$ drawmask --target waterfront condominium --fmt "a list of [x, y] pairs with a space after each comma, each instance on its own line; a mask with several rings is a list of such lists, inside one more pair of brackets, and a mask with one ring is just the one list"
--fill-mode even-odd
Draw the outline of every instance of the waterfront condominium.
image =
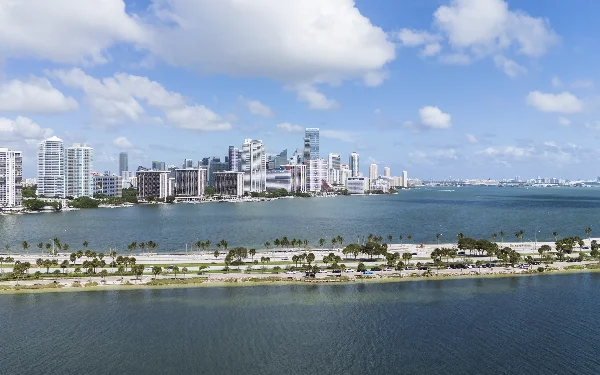
[[53, 137], [41, 142], [38, 147], [38, 155], [37, 194], [50, 197], [56, 197], [65, 198], [65, 151], [63, 141], [59, 138]]
[[320, 158], [319, 149], [319, 128], [305, 128], [305, 140], [308, 140], [309, 152], [309, 160], [314, 160]]
[[355, 152], [354, 152], [350, 154], [349, 161], [349, 168], [351, 173], [351, 177], [358, 177], [359, 175], [359, 154]]
[[266, 190], [266, 156], [264, 146], [261, 140], [245, 139], [242, 147], [241, 158], [242, 166], [241, 171], [244, 172], [244, 192], [262, 192]]
[[119, 155], [119, 176], [123, 176], [123, 172], [129, 171], [128, 160], [128, 153], [126, 152], [121, 152]]
[[0, 148], [0, 208], [9, 207], [17, 207], [22, 205], [22, 153], [19, 151], [13, 151], [6, 148]]
[[149, 198], [154, 198], [163, 199], [167, 197], [169, 192], [168, 189], [169, 176], [169, 171], [138, 171], [136, 177], [137, 177], [138, 197], [143, 200], [147, 200]]
[[228, 171], [237, 172], [241, 171], [241, 155], [240, 151], [237, 147], [231, 146], [229, 146], [228, 155]]
[[384, 177], [389, 178], [391, 178], [391, 171], [389, 167], [384, 167]]
[[85, 196], [89, 197], [93, 197], [94, 187], [93, 174], [94, 149], [84, 144], [73, 144], [73, 146], [66, 149], [65, 175], [66, 177], [66, 196], [81, 197]]
[[237, 197], [243, 196], [244, 192], [244, 172], [227, 171], [222, 172], [214, 172], [214, 182], [215, 194], [222, 196]]
[[378, 175], [378, 168], [377, 164], [371, 164], [369, 168], [369, 178], [371, 182], [373, 182], [377, 179]]
[[185, 169], [175, 169], [175, 180], [174, 195], [177, 197], [198, 197], [203, 196], [207, 183], [207, 170], [200, 168], [194, 169], [189, 168]]
[[318, 192], [322, 191], [324, 183], [327, 184], [328, 172], [328, 167], [327, 162], [323, 159], [315, 159], [310, 161], [307, 169], [308, 179], [308, 191], [313, 192]]
[[330, 153], [328, 159], [328, 181], [332, 184], [340, 184], [341, 156], [339, 153]]

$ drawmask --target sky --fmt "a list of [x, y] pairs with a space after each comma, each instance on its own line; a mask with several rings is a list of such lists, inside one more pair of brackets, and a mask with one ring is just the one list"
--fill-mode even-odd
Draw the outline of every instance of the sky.
[[360, 170], [366, 174], [371, 163], [390, 167], [394, 176], [407, 169], [409, 176], [424, 179], [470, 178], [557, 177], [572, 179], [599, 177], [600, 97], [598, 70], [600, 64], [598, 0], [421, 0], [417, 1], [361, 0], [0, 0], [0, 146], [24, 151], [24, 177], [36, 177], [36, 144], [52, 135], [62, 138], [67, 145], [84, 142], [95, 148], [95, 170], [118, 172], [118, 152], [129, 152], [130, 169], [150, 165], [153, 159], [180, 166], [184, 160], [226, 155], [229, 144], [240, 147], [245, 138], [262, 139], [269, 154], [302, 148], [305, 127], [321, 128], [320, 156], [341, 152], [344, 162], [352, 151], [360, 153]]

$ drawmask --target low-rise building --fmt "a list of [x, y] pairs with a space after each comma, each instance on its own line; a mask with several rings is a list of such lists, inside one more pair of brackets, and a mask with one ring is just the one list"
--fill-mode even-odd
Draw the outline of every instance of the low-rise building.
[[115, 175], [103, 175], [93, 174], [93, 195], [100, 194], [112, 197], [122, 197], [122, 180], [121, 176]]
[[349, 194], [365, 194], [366, 191], [369, 190], [369, 179], [365, 177], [349, 177], [347, 181], [347, 189]]
[[138, 198], [144, 200], [151, 198], [165, 199], [168, 195], [168, 179], [169, 171], [139, 171], [136, 176], [137, 178]]
[[222, 171], [224, 172], [214, 172], [214, 186], [216, 195], [234, 197], [240, 197], [244, 195], [244, 173], [242, 172]]
[[174, 195], [177, 197], [199, 197], [204, 195], [204, 192], [207, 185], [207, 169], [198, 168], [196, 169], [175, 169], [175, 175], [174, 188], [175, 190]]

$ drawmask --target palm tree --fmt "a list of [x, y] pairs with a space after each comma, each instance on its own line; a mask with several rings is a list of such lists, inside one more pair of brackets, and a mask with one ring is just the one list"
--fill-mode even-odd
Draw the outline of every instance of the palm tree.
[[67, 268], [69, 264], [67, 260], [65, 260], [61, 263], [60, 267], [63, 269], [63, 273], [66, 273], [66, 268]]
[[264, 243], [265, 248], [268, 250], [270, 248], [271, 244], [268, 240], [267, 242]]
[[155, 279], [157, 279], [157, 277], [162, 271], [162, 267], [158, 266], [154, 266], [153, 268], [152, 266], [152, 272], [154, 275]]
[[501, 231], [500, 230], [499, 235], [500, 235], [502, 244], [503, 244], [503, 237], [505, 236], [505, 232]]
[[436, 236], [437, 243], [439, 246], [439, 240], [441, 236], [441, 234], [437, 233]]
[[464, 238], [464, 234], [462, 232], [458, 232], [460, 233], [457, 233], [457, 237], [459, 240], [463, 238]]
[[559, 233], [555, 231], [553, 232], [552, 233], [552, 234], [555, 240], [556, 243], [557, 240], [558, 234]]
[[208, 239], [205, 243], [205, 245], [208, 251], [210, 252], [211, 241], [209, 240]]
[[214, 257], [217, 258], [218, 258], [219, 254], [219, 251], [217, 250], [215, 250], [213, 254]]
[[494, 240], [495, 241], [498, 235], [496, 234], [498, 233], [493, 233], [491, 236]]
[[277, 247], [281, 246], [279, 245], [281, 244], [279, 239], [275, 239], [274, 241], [274, 245]]
[[322, 250], [324, 246], [326, 241], [324, 238], [320, 238], [319, 241], [319, 245], [321, 246]]
[[183, 275], [184, 273], [184, 280], [186, 276], [187, 271], [188, 273], [188, 269], [187, 267], [183, 267], [182, 270]]
[[89, 245], [88, 241], [84, 241], [83, 243], [83, 247], [86, 249], [87, 249]]
[[250, 249], [248, 253], [251, 255], [252, 259], [253, 262], [253, 258], [256, 253], [256, 250], [254, 249]]
[[22, 249], [26, 251], [27, 251], [30, 246], [27, 241], [23, 241], [21, 245]]
[[524, 232], [523, 230], [519, 230], [519, 231], [515, 233], [515, 236], [521, 240], [522, 243]]
[[590, 239], [590, 235], [592, 231], [592, 228], [591, 227], [587, 227], [585, 230], [585, 234], [589, 237], [587, 238]]
[[66, 243], [63, 245], [63, 249], [65, 252], [69, 252], [68, 251], [70, 247], [70, 245]]
[[41, 242], [37, 244], [37, 246], [40, 251], [41, 254], [42, 252], [42, 251], [44, 244]]
[[388, 235], [387, 237], [388, 241], [388, 243], [391, 243], [393, 238], [392, 235]]
[[338, 235], [337, 238], [337, 242], [339, 243], [340, 247], [343, 247], [344, 238], [342, 236]]
[[175, 265], [172, 270], [174, 274], [175, 279], [177, 278], [177, 274], [179, 271], [179, 267], [176, 265]]
[[337, 238], [332, 238], [331, 241], [332, 247], [332, 251], [337, 242]]
[[403, 243], [403, 235], [399, 235], [399, 239], [402, 246]]
[[407, 238], [407, 239], [409, 242], [412, 241], [412, 237], [413, 239], [412, 235], [408, 235]]

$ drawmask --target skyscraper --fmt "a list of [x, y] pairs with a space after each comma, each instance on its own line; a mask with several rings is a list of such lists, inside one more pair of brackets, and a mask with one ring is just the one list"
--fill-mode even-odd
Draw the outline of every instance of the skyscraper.
[[328, 174], [328, 167], [327, 162], [323, 159], [314, 159], [310, 161], [307, 170], [307, 180], [308, 186], [307, 190], [311, 192], [318, 192], [322, 191], [324, 181], [327, 184]]
[[408, 188], [408, 178], [407, 171], [403, 171], [402, 180], [403, 188]]
[[369, 178], [371, 182], [375, 181], [377, 179], [378, 175], [378, 168], [377, 164], [371, 164], [369, 168]]
[[85, 196], [89, 197], [93, 197], [94, 184], [93, 183], [93, 153], [94, 149], [84, 144], [73, 144], [73, 146], [66, 149], [65, 175], [66, 177], [66, 196], [81, 197]]
[[236, 172], [241, 171], [241, 155], [240, 151], [237, 147], [231, 146], [229, 146], [228, 157], [228, 161], [229, 171], [231, 171]]
[[152, 170], [159, 171], [166, 171], [166, 164], [165, 162], [157, 161], [152, 161]]
[[309, 147], [309, 160], [314, 160], [320, 158], [319, 153], [319, 128], [306, 128], [305, 133], [305, 140], [308, 139]]
[[51, 197], [65, 197], [65, 153], [63, 141], [59, 138], [53, 137], [41, 142], [38, 147], [38, 170], [37, 179], [38, 185], [36, 194]]
[[350, 154], [349, 161], [349, 168], [351, 172], [351, 177], [358, 177], [359, 173], [359, 154], [355, 152], [354, 152]]
[[259, 140], [245, 139], [242, 147], [241, 158], [241, 162], [242, 166], [241, 171], [244, 172], [244, 192], [262, 192], [266, 190], [266, 156], [263, 143]]
[[191, 159], [184, 159], [183, 168], [184, 169], [189, 169], [193, 168], [193, 160]]
[[122, 176], [124, 171], [129, 171], [128, 164], [128, 153], [126, 152], [121, 152], [119, 155], [119, 176]]
[[328, 182], [332, 184], [339, 184], [340, 182], [341, 155], [338, 153], [330, 153], [328, 159]]
[[13, 151], [6, 148], [0, 148], [0, 207], [13, 207], [22, 205], [22, 153], [19, 151]]
[[384, 167], [384, 177], [390, 178], [391, 176], [391, 171], [389, 167]]

